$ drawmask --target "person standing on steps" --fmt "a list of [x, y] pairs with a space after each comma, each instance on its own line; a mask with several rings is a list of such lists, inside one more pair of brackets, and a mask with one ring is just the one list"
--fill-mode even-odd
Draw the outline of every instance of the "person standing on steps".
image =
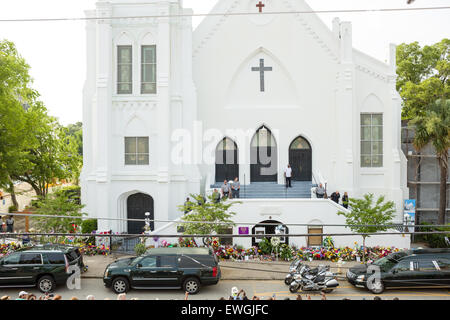
[[292, 187], [291, 183], [292, 175], [292, 169], [290, 165], [289, 163], [286, 168], [284, 174], [286, 181], [286, 188], [290, 188]]

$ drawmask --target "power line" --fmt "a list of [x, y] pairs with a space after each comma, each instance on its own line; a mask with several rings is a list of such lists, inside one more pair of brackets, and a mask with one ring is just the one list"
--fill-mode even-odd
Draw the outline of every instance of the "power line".
[[350, 9], [328, 10], [295, 11], [254, 12], [233, 12], [217, 13], [179, 14], [157, 15], [129, 16], [101, 17], [85, 17], [63, 18], [33, 18], [11, 19], [0, 19], [0, 22], [46, 22], [69, 21], [84, 21], [107, 20], [134, 19], [170, 18], [202, 17], [213, 16], [238, 16], [261, 15], [283, 15], [292, 14], [296, 15], [303, 14], [319, 14], [342, 13], [377, 13], [400, 12], [427, 11], [442, 10], [449, 10], [450, 6], [441, 6], [439, 7], [429, 7], [407, 8], [391, 8], [369, 9]]
[[[171, 220], [149, 219], [148, 222], [178, 223], [176, 224], [201, 224], [244, 225], [271, 226], [279, 226], [280, 224], [286, 226], [304, 226], [313, 227], [317, 226], [326, 227], [349, 227], [350, 225], [346, 224], [316, 224], [294, 223], [269, 223], [247, 222], [235, 222], [193, 221], [175, 220]], [[69, 216], [53, 215], [37, 214], [15, 213], [0, 213], [0, 216], [4, 215], [9, 216], [9, 215], [16, 216], [22, 216], [34, 218], [50, 218], [75, 219], [82, 219], [88, 220], [93, 219], [97, 220], [118, 221], [124, 221], [145, 222], [146, 219], [115, 218], [101, 218], [85, 216]], [[356, 227], [398, 227], [400, 226], [424, 228], [450, 228], [450, 225], [418, 225], [410, 224], [406, 225], [402, 222], [381, 225], [377, 224], [351, 225]]]

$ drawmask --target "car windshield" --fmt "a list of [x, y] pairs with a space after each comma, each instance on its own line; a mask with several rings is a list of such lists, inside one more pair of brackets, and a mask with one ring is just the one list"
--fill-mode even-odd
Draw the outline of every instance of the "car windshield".
[[373, 264], [378, 266], [380, 267], [382, 271], [389, 271], [392, 267], [396, 265], [398, 261], [392, 256], [389, 255], [389, 256], [384, 257], [375, 261]]

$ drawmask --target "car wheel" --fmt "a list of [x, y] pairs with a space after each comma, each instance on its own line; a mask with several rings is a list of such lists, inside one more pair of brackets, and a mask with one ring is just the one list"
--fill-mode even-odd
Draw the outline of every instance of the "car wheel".
[[199, 292], [200, 288], [200, 283], [198, 279], [194, 278], [189, 278], [184, 281], [183, 286], [184, 291], [189, 293], [190, 294], [195, 294]]
[[39, 290], [43, 293], [47, 293], [52, 291], [55, 289], [56, 285], [56, 283], [52, 276], [46, 275], [41, 277], [40, 277], [37, 283], [37, 286]]
[[290, 277], [286, 277], [284, 281], [286, 285], [290, 285], [292, 281], [292, 278]]
[[125, 293], [129, 291], [129, 283], [127, 279], [123, 277], [117, 277], [119, 278], [115, 278], [112, 283], [112, 289], [116, 294]]
[[382, 281], [380, 280], [379, 280], [375, 282], [370, 284], [370, 286], [368, 286], [368, 289], [374, 294], [381, 294], [385, 289], [385, 287]]

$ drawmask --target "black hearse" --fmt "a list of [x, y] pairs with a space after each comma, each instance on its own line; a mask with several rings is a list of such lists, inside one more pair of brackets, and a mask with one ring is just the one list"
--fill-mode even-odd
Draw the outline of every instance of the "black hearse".
[[[383, 292], [386, 288], [422, 287], [433, 288], [439, 288], [450, 287], [450, 249], [413, 249], [394, 253], [377, 260], [372, 264], [354, 267], [349, 269], [347, 273], [347, 278], [349, 282], [357, 287], [365, 288], [369, 289], [372, 293], [379, 294]], [[379, 270], [378, 276], [373, 272]]]

